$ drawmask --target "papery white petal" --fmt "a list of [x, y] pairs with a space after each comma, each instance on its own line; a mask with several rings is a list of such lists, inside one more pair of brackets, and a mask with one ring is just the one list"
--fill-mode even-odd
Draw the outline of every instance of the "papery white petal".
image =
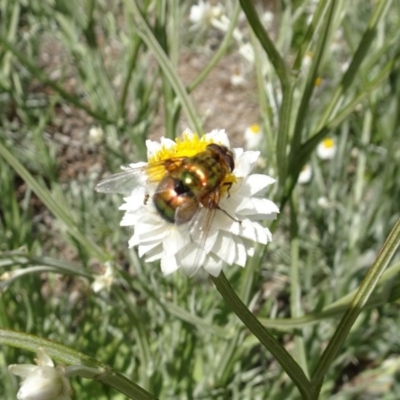
[[182, 135], [186, 136], [190, 139], [194, 137], [195, 135], [193, 131], [191, 129], [187, 128], [184, 130]]
[[151, 157], [159, 151], [160, 151], [162, 147], [161, 145], [162, 144], [155, 141], [150, 140], [146, 140], [147, 156], [149, 158]]
[[238, 177], [246, 177], [251, 172], [255, 165], [259, 156], [260, 152], [258, 151], [246, 151], [241, 154], [236, 160], [235, 158], [235, 164], [234, 175]]
[[174, 256], [176, 254], [185, 246], [190, 243], [188, 236], [183, 236], [181, 231], [175, 227], [170, 229], [169, 234], [163, 241], [164, 251], [165, 256], [168, 257]]
[[161, 268], [162, 272], [164, 275], [168, 275], [174, 272], [178, 269], [179, 269], [179, 265], [178, 265], [175, 257], [173, 256], [171, 257], [162, 257], [161, 262]]
[[172, 148], [176, 146], [176, 142], [171, 139], [165, 137], [161, 137], [160, 142], [161, 142], [161, 146], [167, 149], [168, 149]]
[[47, 354], [44, 350], [44, 349], [40, 347], [37, 351], [37, 356], [39, 356], [35, 360], [38, 365], [39, 366], [43, 366], [54, 367], [54, 363], [53, 361]]
[[31, 373], [37, 368], [37, 365], [29, 364], [15, 364], [9, 366], [9, 370], [15, 375], [22, 377], [26, 377]]
[[177, 263], [182, 267], [185, 273], [189, 276], [193, 276], [198, 270], [201, 266], [205, 264], [206, 256], [207, 256], [206, 252], [202, 249], [195, 243], [192, 242], [183, 248], [176, 256]]
[[232, 265], [236, 257], [236, 246], [231, 234], [227, 232], [221, 232], [218, 236], [214, 244], [213, 252], [219, 256], [223, 261], [230, 265]]
[[241, 195], [242, 194], [248, 196], [260, 195], [264, 193], [266, 188], [270, 185], [276, 182], [276, 180], [266, 175], [258, 174], [252, 174], [247, 176], [242, 180], [241, 184], [240, 189], [237, 193]]
[[134, 189], [133, 189], [129, 196], [125, 197], [124, 199], [125, 203], [120, 206], [119, 209], [122, 210], [129, 210], [134, 211], [142, 207], [144, 207], [144, 201], [146, 193], [146, 189], [143, 187], [139, 187]]
[[149, 254], [155, 249], [159, 246], [160, 249], [159, 252], [162, 252], [162, 246], [161, 246], [159, 241], [153, 241], [151, 242], [149, 241], [142, 243], [138, 240], [135, 241], [133, 240], [134, 236], [132, 236], [132, 237], [129, 241], [129, 247], [131, 248], [135, 246], [139, 246], [138, 249], [138, 253], [139, 257], [143, 257], [145, 254]]
[[[164, 253], [162, 244], [160, 244], [148, 252], [146, 254], [146, 259], [145, 257], [146, 262], [151, 262], [156, 261], [161, 259]], [[140, 247], [142, 246], [139, 246], [139, 250], [140, 252]]]
[[235, 258], [234, 263], [242, 267], [244, 267], [246, 263], [247, 259], [247, 255], [245, 242], [238, 235], [236, 238], [235, 236], [236, 249], [237, 249]]
[[214, 141], [212, 142], [218, 143], [224, 146], [229, 148], [230, 146], [229, 140], [227, 135], [224, 129], [219, 130], [215, 129], [216, 130], [212, 130], [211, 132], [204, 135], [206, 139], [211, 139]]
[[213, 276], [217, 277], [220, 273], [224, 264], [223, 260], [221, 259], [213, 253], [210, 253], [208, 257], [207, 258], [205, 266], [204, 264], [204, 269], [210, 274]]
[[258, 198], [245, 198], [242, 202], [237, 208], [236, 211], [238, 216], [248, 216], [257, 215], [257, 219], [271, 219], [268, 217], [272, 214], [276, 215], [279, 211], [279, 209], [271, 200]]

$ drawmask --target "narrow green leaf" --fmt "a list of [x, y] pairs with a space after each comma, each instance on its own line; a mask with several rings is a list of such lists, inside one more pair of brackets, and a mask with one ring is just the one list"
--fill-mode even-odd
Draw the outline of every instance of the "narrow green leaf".
[[346, 312], [340, 322], [332, 338], [329, 342], [314, 370], [312, 377], [312, 383], [319, 393], [324, 377], [331, 364], [337, 356], [349, 332], [368, 300], [393, 256], [400, 246], [400, 219], [394, 227], [383, 246], [374, 263], [371, 267], [356, 293]]

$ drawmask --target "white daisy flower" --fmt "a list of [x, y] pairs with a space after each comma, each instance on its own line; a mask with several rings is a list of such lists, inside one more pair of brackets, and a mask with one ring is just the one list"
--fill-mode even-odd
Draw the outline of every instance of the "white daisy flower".
[[245, 86], [246, 82], [246, 79], [243, 72], [240, 68], [235, 68], [231, 76], [230, 81], [231, 85], [236, 87], [241, 86]]
[[320, 207], [324, 209], [328, 209], [330, 206], [331, 205], [329, 201], [325, 196], [322, 196], [318, 198], [317, 203]]
[[309, 183], [312, 177], [312, 169], [310, 165], [308, 164], [306, 164], [302, 169], [299, 175], [298, 180], [297, 182], [300, 184], [304, 184]]
[[258, 149], [262, 141], [263, 137], [261, 129], [259, 125], [257, 124], [252, 124], [254, 125], [250, 125], [245, 131], [245, 135], [244, 133], [245, 138], [246, 148], [250, 150]]
[[18, 400], [70, 400], [72, 391], [69, 381], [65, 374], [65, 368], [61, 366], [55, 367], [53, 361], [46, 353], [43, 348], [39, 348], [37, 352], [37, 359], [35, 359], [36, 365], [27, 364], [13, 365], [9, 365], [9, 370], [15, 375], [25, 378], [22, 382], [17, 395]]
[[[181, 139], [173, 140], [162, 138], [160, 143], [147, 140], [148, 164], [131, 164], [127, 171], [119, 174], [116, 178], [111, 177], [97, 185], [97, 190], [105, 192], [115, 191], [116, 182], [124, 180], [129, 173], [136, 174], [143, 169], [147, 178], [140, 176], [143, 184], [131, 188], [131, 192], [120, 209], [126, 211], [120, 225], [134, 227], [134, 233], [129, 242], [129, 247], [138, 247], [139, 256], [149, 262], [160, 260], [163, 274], [169, 274], [181, 268], [190, 276], [197, 272], [201, 267], [214, 276], [218, 276], [224, 263], [235, 264], [244, 267], [248, 257], [254, 254], [254, 241], [266, 245], [272, 238], [271, 232], [258, 221], [275, 219], [279, 208], [264, 196], [268, 186], [276, 181], [272, 177], [259, 174], [250, 174], [259, 156], [258, 151], [245, 151], [240, 148], [229, 149], [229, 140], [224, 130], [214, 130], [200, 138], [187, 129]], [[163, 174], [151, 172], [163, 163], [165, 165]], [[173, 185], [164, 185], [173, 179]], [[201, 185], [193, 184], [197, 179]], [[215, 182], [214, 187], [208, 186]]]
[[221, 17], [223, 10], [220, 4], [213, 6], [207, 2], [200, 0], [197, 5], [193, 5], [190, 9], [189, 20], [193, 23], [195, 27], [206, 27], [212, 25], [217, 20]]
[[102, 128], [94, 126], [90, 128], [89, 133], [89, 141], [93, 144], [97, 145], [102, 143], [104, 139], [104, 132]]
[[101, 290], [105, 289], [108, 291], [111, 287], [114, 280], [114, 273], [113, 268], [110, 262], [106, 262], [106, 268], [103, 274], [101, 275], [96, 275], [94, 280], [91, 285], [92, 290], [96, 293], [100, 292]]
[[242, 44], [239, 49], [239, 54], [245, 58], [249, 63], [253, 64], [255, 60], [254, 50], [252, 45], [249, 43], [244, 43], [246, 44]]
[[329, 160], [333, 158], [335, 156], [336, 152], [336, 145], [334, 140], [330, 138], [327, 138], [318, 144], [317, 149], [317, 156], [323, 160]]

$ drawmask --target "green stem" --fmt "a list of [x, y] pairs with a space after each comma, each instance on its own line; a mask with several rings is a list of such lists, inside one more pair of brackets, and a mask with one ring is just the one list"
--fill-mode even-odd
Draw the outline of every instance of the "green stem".
[[293, 98], [294, 82], [284, 61], [263, 27], [259, 19], [257, 11], [251, 1], [244, 0], [240, 0], [241, 6], [254, 33], [260, 42], [273, 66], [280, 81], [282, 90], [282, 101], [279, 113], [279, 124], [276, 147], [278, 171], [280, 188], [282, 189], [286, 179], [287, 169], [287, 146], [290, 127], [292, 103]]
[[151, 50], [177, 96], [187, 117], [190, 124], [197, 133], [201, 134], [203, 131], [199, 119], [186, 90], [178, 75], [174, 66], [169, 59], [158, 42], [139, 9], [136, 1], [125, 1], [126, 5], [131, 11], [136, 21], [137, 32], [147, 46]]
[[364, 60], [375, 37], [378, 23], [388, 9], [391, 2], [390, 0], [380, 0], [377, 5], [370, 19], [367, 27], [357, 49], [347, 70], [333, 95], [329, 104], [326, 108], [324, 113], [319, 122], [316, 131], [321, 131], [334, 112], [342, 96], [352, 85], [353, 80], [355, 79], [361, 64]]
[[306, 83], [298, 110], [291, 145], [291, 154], [297, 154], [301, 144], [301, 139], [304, 125], [306, 118], [310, 100], [312, 96], [315, 87], [315, 83], [323, 56], [328, 46], [328, 39], [334, 19], [336, 2], [333, 1], [329, 6], [324, 20], [323, 29], [319, 36], [315, 53], [312, 59], [312, 64], [308, 74]]
[[232, 19], [226, 34], [220, 46], [210, 61], [206, 66], [193, 81], [193, 82], [188, 85], [187, 89], [189, 93], [193, 91], [208, 75], [212, 71], [216, 65], [220, 60], [225, 53], [231, 41], [233, 33], [237, 25], [238, 20], [240, 12], [240, 6], [238, 2], [233, 13]]
[[155, 400], [156, 398], [142, 388], [109, 367], [88, 356], [66, 346], [32, 335], [24, 333], [0, 329], [0, 345], [6, 345], [34, 352], [40, 347], [44, 348], [47, 354], [52, 358], [63, 364], [76, 366], [74, 375], [79, 375], [87, 378], [89, 377], [108, 385], [125, 395], [130, 399], [145, 400]]
[[325, 374], [337, 355], [350, 330], [364, 307], [389, 263], [400, 245], [400, 219], [395, 226], [385, 242], [374, 263], [367, 274], [356, 293], [346, 312], [342, 318], [333, 336], [315, 368], [312, 378], [312, 385], [319, 392], [321, 388]]
[[244, 324], [258, 339], [265, 348], [270, 351], [297, 387], [302, 395], [303, 399], [313, 399], [312, 388], [309, 381], [301, 368], [287, 351], [269, 331], [265, 329], [254, 315], [241, 300], [234, 291], [222, 271], [219, 277], [211, 277], [215, 285], [222, 296], [229, 306], [236, 314]]
[[[297, 219], [298, 213], [298, 209], [296, 191], [292, 193], [290, 208], [291, 212], [290, 222], [291, 221], [290, 231], [291, 235], [290, 243], [291, 241], [291, 254], [290, 285], [290, 301], [291, 317], [293, 318], [301, 316], [302, 312], [301, 301], [301, 286], [299, 282], [299, 248], [298, 225]], [[299, 364], [308, 377], [309, 376], [306, 353], [305, 352], [305, 344], [302, 331], [298, 330], [295, 333], [294, 343], [295, 341], [295, 347]]]

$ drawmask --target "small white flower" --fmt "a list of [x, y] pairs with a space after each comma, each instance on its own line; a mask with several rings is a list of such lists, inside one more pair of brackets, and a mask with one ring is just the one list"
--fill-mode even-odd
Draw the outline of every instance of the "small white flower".
[[91, 127], [89, 131], [89, 138], [90, 142], [94, 144], [101, 144], [104, 138], [104, 133], [102, 128], [100, 127]]
[[95, 293], [97, 293], [104, 289], [109, 290], [112, 284], [114, 279], [114, 275], [112, 266], [110, 262], [106, 262], [106, 269], [102, 275], [97, 275], [91, 285], [92, 289]]
[[304, 184], [309, 183], [312, 177], [312, 169], [310, 165], [308, 164], [306, 164], [302, 169], [302, 170], [299, 175], [298, 179], [298, 183], [300, 184]]
[[239, 49], [239, 54], [245, 58], [249, 63], [254, 63], [255, 58], [253, 46], [249, 43], [244, 43], [246, 44], [241, 45]]
[[268, 29], [270, 28], [274, 19], [274, 15], [271, 11], [267, 11], [262, 15], [261, 19], [264, 24], [264, 26]]
[[46, 353], [43, 348], [39, 348], [37, 352], [37, 359], [35, 359], [36, 365], [26, 364], [16, 365], [10, 365], [9, 369], [13, 374], [25, 378], [22, 382], [17, 395], [17, 400], [70, 400], [72, 392], [69, 381], [65, 375], [65, 371], [64, 367], [60, 366], [55, 367], [53, 361]]
[[235, 69], [232, 74], [230, 80], [231, 85], [236, 87], [240, 86], [244, 86], [246, 83], [246, 79], [243, 73], [240, 68], [235, 68]]
[[246, 144], [246, 148], [250, 150], [259, 149], [259, 147], [263, 138], [262, 132], [260, 126], [257, 124], [253, 124], [247, 128], [244, 135], [245, 137]]
[[219, 4], [215, 6], [210, 5], [209, 3], [202, 0], [200, 0], [197, 5], [193, 5], [190, 9], [189, 20], [197, 27], [206, 27], [212, 25], [214, 21], [219, 19], [222, 14], [222, 6]]
[[[220, 209], [215, 210], [207, 235], [203, 234], [204, 224], [207, 224], [209, 208], [199, 205], [199, 211], [191, 221], [178, 225], [166, 221], [155, 208], [152, 195], [158, 182], [148, 183], [146, 187], [135, 187], [119, 209], [126, 211], [120, 225], [134, 227], [134, 234], [128, 243], [130, 247], [138, 247], [139, 257], [145, 256], [148, 262], [160, 260], [163, 273], [168, 275], [181, 267], [191, 277], [201, 266], [212, 275], [218, 276], [224, 263], [245, 266], [248, 257], [254, 254], [254, 242], [265, 244], [272, 240], [272, 234], [259, 221], [274, 219], [279, 211], [277, 206], [265, 197], [266, 188], [276, 180], [267, 175], [251, 174], [259, 156], [258, 151], [245, 151], [240, 148], [233, 148], [233, 152], [235, 168], [228, 174], [219, 188], [221, 196], [218, 205]], [[207, 145], [214, 143], [229, 148], [229, 140], [224, 130], [214, 130], [200, 138], [187, 129], [182, 138], [174, 141], [162, 137], [160, 144], [149, 140], [146, 142], [148, 153], [149, 165], [156, 160], [167, 160], [173, 157], [191, 157], [206, 150]], [[132, 164], [130, 168], [137, 168], [139, 164]]]
[[334, 140], [329, 138], [327, 138], [318, 144], [317, 149], [317, 156], [323, 160], [329, 160], [333, 158], [335, 156], [336, 152], [336, 145]]
[[322, 196], [318, 198], [317, 202], [320, 207], [324, 209], [328, 209], [331, 205], [329, 201], [325, 196]]
[[313, 52], [311, 51], [307, 51], [303, 59], [302, 64], [303, 68], [307, 68], [311, 66], [313, 56]]

